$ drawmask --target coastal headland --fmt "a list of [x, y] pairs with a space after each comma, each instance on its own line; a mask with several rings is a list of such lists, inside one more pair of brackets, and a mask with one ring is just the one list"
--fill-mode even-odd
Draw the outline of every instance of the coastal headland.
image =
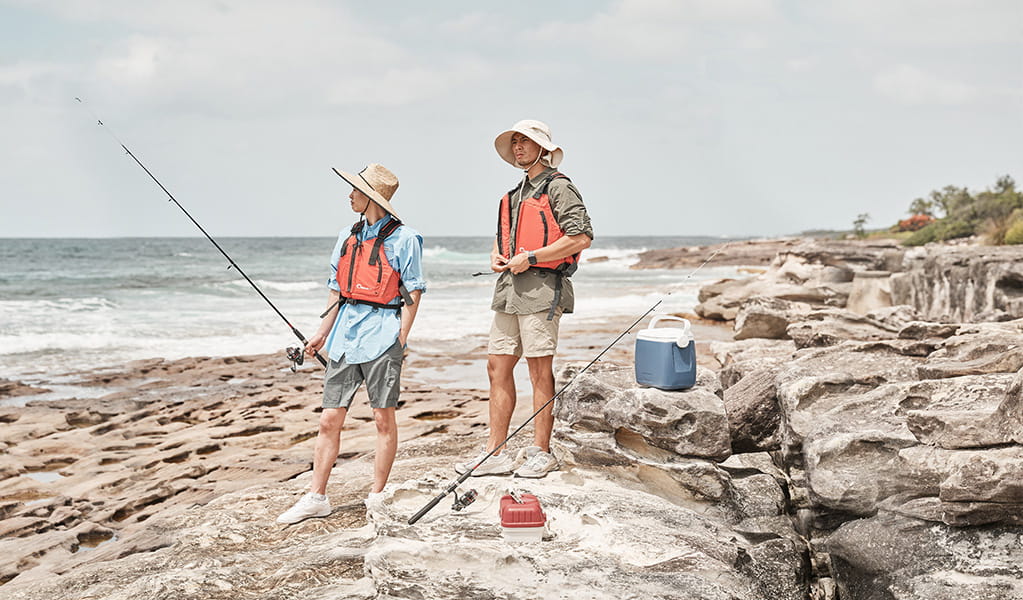
[[[479, 491], [478, 501], [460, 513], [450, 510], [450, 496], [414, 527], [406, 519], [451, 482], [452, 464], [479, 449], [487, 413], [482, 337], [466, 340], [456, 353], [409, 353], [401, 407], [399, 454], [384, 499], [367, 504], [375, 429], [361, 392], [345, 424], [342, 448], [328, 491], [335, 509], [329, 517], [281, 527], [273, 519], [307, 487], [322, 379], [314, 363], [291, 372], [281, 354], [173, 360], [154, 359], [78, 374], [80, 385], [111, 390], [99, 398], [35, 401], [21, 382], [4, 382], [3, 395], [26, 400], [24, 406], [0, 406], [0, 532], [0, 595], [6, 598], [721, 598], [1023, 598], [1023, 314], [1019, 251], [978, 247], [905, 250], [890, 242], [856, 243], [791, 239], [728, 244], [714, 261], [751, 267], [750, 277], [705, 285], [694, 316], [699, 365], [697, 386], [678, 393], [638, 387], [632, 377], [632, 336], [626, 337], [583, 375], [578, 372], [631, 321], [583, 327], [564, 321], [559, 385], [574, 381], [556, 407], [556, 452], [564, 467], [541, 481], [475, 477], [462, 486]], [[512, 487], [540, 496], [549, 521], [543, 541], [518, 545], [502, 539], [496, 503]], [[709, 255], [705, 247], [645, 254], [636, 267], [695, 268]], [[520, 401], [514, 423], [529, 417], [529, 401]], [[529, 443], [529, 431], [512, 442], [512, 451]]]

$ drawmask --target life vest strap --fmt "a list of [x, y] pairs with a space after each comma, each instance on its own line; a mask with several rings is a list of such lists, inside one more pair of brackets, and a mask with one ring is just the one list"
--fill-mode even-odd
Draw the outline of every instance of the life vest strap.
[[357, 299], [353, 298], [341, 297], [337, 303], [350, 304], [348, 305], [360, 304], [383, 309], [393, 309], [398, 310], [402, 308], [403, 304], [401, 301], [392, 304], [378, 303], [366, 300]]

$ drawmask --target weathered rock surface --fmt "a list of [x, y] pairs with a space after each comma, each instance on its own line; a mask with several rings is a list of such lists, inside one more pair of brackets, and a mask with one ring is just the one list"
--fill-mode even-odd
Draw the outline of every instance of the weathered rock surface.
[[[126, 390], [99, 399], [36, 401], [22, 407], [0, 407], [4, 449], [0, 457], [0, 597], [46, 597], [32, 591], [49, 577], [74, 589], [66, 575], [90, 572], [90, 565], [100, 565], [109, 589], [122, 588], [123, 597], [165, 597], [179, 575], [184, 588], [176, 597], [239, 597], [208, 582], [200, 573], [184, 573], [221, 560], [217, 555], [199, 551], [181, 536], [197, 534], [180, 524], [191, 509], [202, 513], [212, 501], [255, 486], [287, 481], [310, 469], [319, 387], [315, 372], [282, 370], [278, 356], [143, 362], [131, 365], [122, 373], [96, 375]], [[461, 391], [407, 390], [403, 396], [408, 406], [402, 439], [446, 431], [468, 433], [487, 407], [478, 395]], [[371, 453], [375, 438], [371, 412], [360, 394], [346, 425], [342, 465]], [[130, 584], [134, 566], [120, 572], [107, 562], [141, 560], [136, 566], [144, 571], [169, 559], [145, 559], [166, 548], [185, 553], [178, 564], [181, 570], [144, 594]], [[257, 501], [241, 509], [250, 513], [281, 510], [280, 502], [264, 509]], [[225, 566], [221, 577], [232, 586], [251, 581], [239, 572], [236, 584]], [[62, 591], [49, 597], [78, 598], [73, 591]], [[214, 548], [208, 530], [198, 537]], [[465, 417], [447, 426], [438, 419]], [[364, 489], [370, 480], [364, 477], [357, 484]], [[309, 569], [294, 565], [298, 574]]]
[[[781, 449], [775, 455], [788, 473], [791, 510], [808, 515], [806, 535], [811, 541], [811, 557], [823, 550], [827, 560], [813, 560], [819, 583], [832, 577], [842, 598], [1023, 598], [1023, 549], [1019, 545], [1023, 515], [1023, 398], [1023, 372], [1018, 353], [1023, 345], [1023, 320], [977, 324], [943, 324], [909, 320], [913, 315], [895, 309], [872, 316], [883, 333], [871, 342], [852, 338], [872, 337], [852, 328], [834, 328], [828, 347], [796, 343], [787, 350], [776, 341], [751, 339], [713, 346], [721, 365], [734, 451]], [[787, 329], [812, 328], [815, 314], [833, 315], [836, 309], [813, 309]]]
[[786, 329], [793, 323], [804, 320], [812, 311], [812, 307], [808, 304], [800, 302], [792, 302], [775, 297], [759, 296], [754, 296], [742, 302], [735, 317], [734, 328], [734, 340], [740, 340], [756, 338], [771, 339], [790, 339]]
[[[734, 320], [745, 300], [758, 296], [847, 309], [857, 315], [868, 315], [889, 306], [908, 305], [917, 311], [923, 320], [954, 322], [989, 322], [1006, 321], [1023, 317], [1023, 250], [1018, 247], [999, 247], [931, 245], [921, 248], [903, 249], [890, 242], [804, 241], [779, 248], [779, 253], [764, 272], [750, 278], [722, 280], [708, 284], [701, 289], [695, 313], [707, 319]], [[658, 264], [671, 264], [663, 259]]]
[[[575, 385], [565, 391], [555, 409], [555, 416], [558, 421], [558, 434], [575, 447], [585, 445], [573, 437], [576, 431], [586, 434], [601, 433], [610, 438], [624, 429], [642, 438], [646, 444], [683, 456], [722, 460], [731, 453], [724, 407], [720, 396], [720, 385], [715, 373], [702, 369], [698, 370], [697, 385], [689, 390], [670, 392], [637, 386], [632, 368], [605, 366], [579, 375]], [[575, 374], [569, 370], [562, 374], [567, 378]], [[587, 435], [586, 442], [593, 443], [593, 436]], [[601, 446], [612, 446], [609, 441]]]
[[[839, 242], [803, 241], [779, 252], [764, 273], [746, 279], [717, 282], [701, 289], [695, 312], [702, 317], [710, 319], [729, 320], [735, 319], [741, 305], [746, 299], [756, 296], [775, 298], [818, 306], [831, 306], [844, 307], [852, 290], [855, 277], [858, 272], [887, 271], [897, 269], [901, 258], [901, 250], [891, 242]], [[880, 308], [891, 303], [872, 302], [870, 309]], [[859, 302], [866, 307], [866, 299]]]
[[650, 250], [640, 254], [638, 262], [630, 268], [636, 269], [659, 268], [686, 268], [697, 267], [716, 251], [713, 261], [713, 265], [749, 266], [770, 264], [777, 254], [801, 243], [802, 238], [789, 238], [785, 239], [735, 241], [723, 244]]
[[1023, 248], [1016, 246], [993, 247], [985, 246], [926, 246], [906, 251], [901, 272], [893, 275], [891, 281], [891, 295], [894, 304], [907, 304], [913, 306], [928, 320], [962, 322], [981, 320], [997, 321], [1023, 317]]
[[943, 409], [925, 408], [907, 411], [907, 426], [917, 439], [926, 444], [952, 449], [993, 447], [1008, 444], [1023, 444], [1023, 368], [1014, 377], [1000, 402], [997, 394], [988, 391], [978, 394], [976, 388], [969, 389], [967, 395], [959, 396], [960, 405]]
[[32, 395], [48, 391], [47, 389], [26, 384], [21, 382], [0, 378], [0, 401], [18, 396]]
[[1020, 562], [1020, 548], [1023, 543], [1023, 530], [1017, 527], [993, 526], [981, 528], [952, 528], [888, 513], [881, 513], [874, 517], [844, 524], [828, 538], [827, 543], [841, 598], [879, 598], [949, 600], [1018, 600], [1023, 597], [1023, 567]]

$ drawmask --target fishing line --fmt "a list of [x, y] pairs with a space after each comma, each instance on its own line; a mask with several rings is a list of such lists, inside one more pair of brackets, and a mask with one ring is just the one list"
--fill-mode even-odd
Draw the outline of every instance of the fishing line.
[[[113, 132], [78, 96], [74, 98], [117, 143], [146, 173], [167, 195], [169, 200], [175, 204], [230, 263], [229, 268], [234, 268], [266, 302], [285, 323], [305, 347], [307, 340], [297, 328], [293, 326], [285, 316], [237, 264], [231, 257], [220, 245], [202, 226], [178, 201], [173, 195], [137, 157]], [[288, 356], [292, 363], [292, 371], [298, 365], [302, 365], [302, 354], [300, 350], [288, 348]], [[325, 368], [328, 362], [316, 351], [315, 356]]]
[[[669, 291], [622, 332], [587, 364], [573, 375], [569, 381], [543, 405], [476, 464], [451, 483], [442, 493], [433, 499], [408, 520], [408, 525], [413, 525], [432, 509], [446, 496], [456, 490], [458, 486], [471, 476], [474, 471], [501, 449], [517, 434], [537, 416], [565, 392], [576, 380], [579, 376], [585, 372], [637, 325], [658, 307], [673, 292]], [[680, 285], [687, 282], [719, 253], [727, 247], [731, 242], [727, 242], [715, 250], [695, 269], [684, 278]], [[471, 489], [465, 495], [472, 498], [467, 502], [459, 498], [456, 491], [455, 510], [459, 510], [476, 498], [476, 491]]]

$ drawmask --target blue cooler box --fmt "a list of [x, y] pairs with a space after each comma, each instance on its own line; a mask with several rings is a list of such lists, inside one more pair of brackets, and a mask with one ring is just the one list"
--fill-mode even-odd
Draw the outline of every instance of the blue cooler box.
[[[689, 320], [672, 316], [660, 316], [653, 319], [648, 328], [638, 332], [635, 347], [635, 376], [638, 384], [665, 390], [675, 390], [691, 388], [696, 384], [696, 365], [695, 344]], [[681, 321], [682, 327], [655, 328], [660, 321]]]

